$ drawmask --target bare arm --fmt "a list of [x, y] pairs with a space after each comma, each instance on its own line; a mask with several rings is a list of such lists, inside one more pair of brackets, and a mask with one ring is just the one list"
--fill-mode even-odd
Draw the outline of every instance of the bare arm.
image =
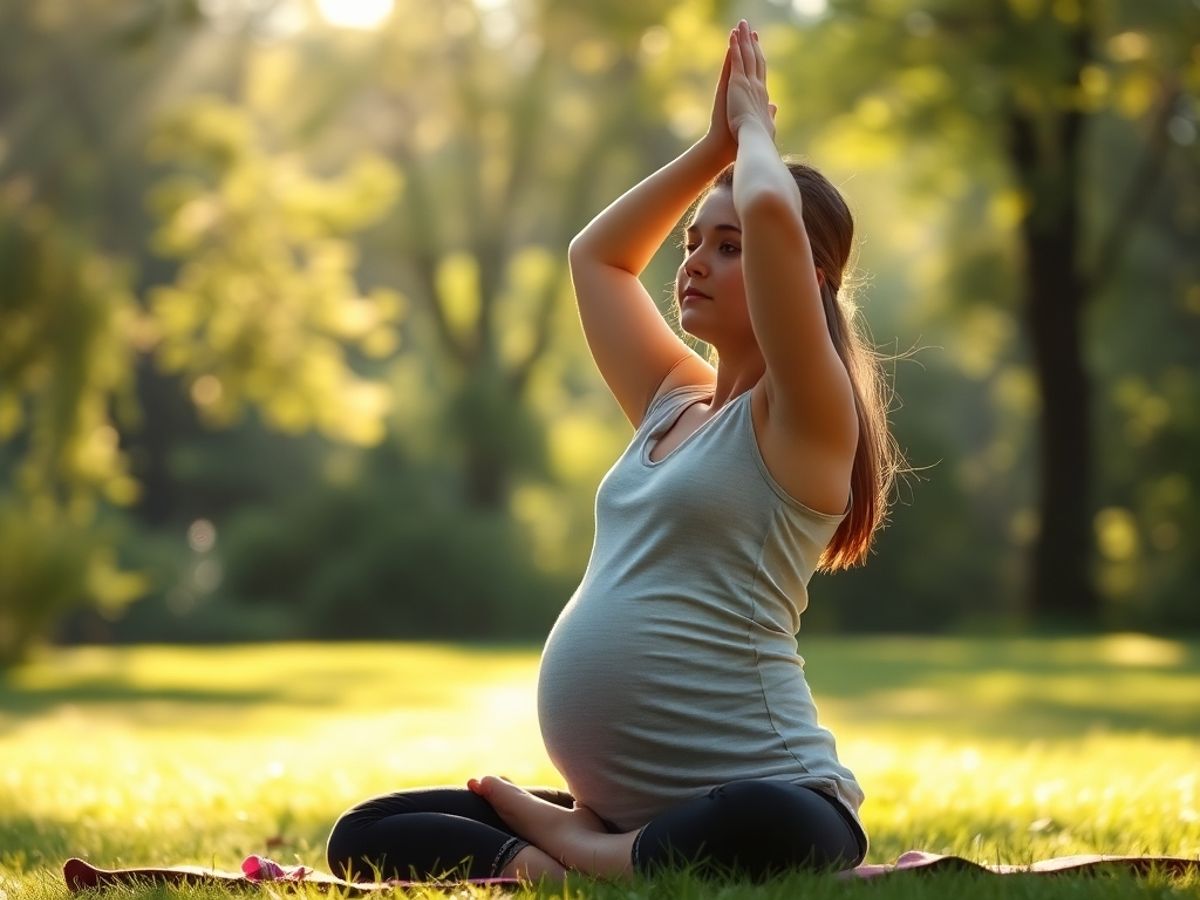
[[842, 457], [848, 450], [852, 458], [857, 439], [857, 420], [850, 377], [830, 337], [808, 236], [804, 225], [801, 193], [775, 148], [765, 86], [765, 57], [743, 22], [735, 33], [729, 108], [738, 146], [732, 198], [743, 228], [743, 273], [752, 326], [766, 365], [766, 386], [771, 418], [799, 441], [813, 448], [822, 447]]
[[693, 145], [677, 158], [630, 189], [594, 218], [570, 243], [571, 263], [607, 265], [638, 277], [686, 210], [709, 182], [724, 166], [733, 161], [733, 155], [705, 138]]
[[731, 55], [727, 52], [716, 92], [710, 131], [687, 151], [615, 200], [572, 240], [569, 251], [570, 268], [583, 330], [596, 365], [630, 422], [637, 427], [655, 394], [683, 384], [711, 383], [715, 377], [711, 368], [672, 331], [638, 278], [684, 212], [713, 177], [734, 158], [736, 146], [726, 120], [725, 99]]

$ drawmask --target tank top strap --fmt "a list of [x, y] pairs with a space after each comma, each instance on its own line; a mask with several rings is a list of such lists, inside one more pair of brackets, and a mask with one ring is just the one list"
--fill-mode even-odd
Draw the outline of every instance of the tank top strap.
[[683, 406], [694, 401], [699, 397], [707, 396], [712, 393], [711, 388], [701, 385], [685, 385], [673, 389], [661, 395], [654, 400], [647, 409], [642, 421], [638, 427], [637, 432], [649, 432], [669, 418]]

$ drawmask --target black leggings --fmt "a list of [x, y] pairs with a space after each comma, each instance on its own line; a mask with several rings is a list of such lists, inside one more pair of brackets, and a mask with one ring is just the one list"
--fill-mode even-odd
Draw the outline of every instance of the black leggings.
[[[860, 864], [865, 854], [865, 835], [838, 801], [814, 789], [774, 780], [743, 780], [726, 784], [659, 814], [639, 831], [632, 848], [633, 871], [645, 874], [672, 864], [693, 865], [704, 874], [760, 879], [791, 869], [845, 869]], [[373, 797], [349, 809], [337, 821], [328, 840], [327, 857], [332, 872], [353, 881], [399, 878], [496, 877], [527, 843], [504, 823], [486, 800], [466, 789], [432, 788], [409, 790]], [[569, 792], [536, 787], [530, 793], [569, 809], [575, 803]], [[606, 822], [611, 833], [619, 830]]]

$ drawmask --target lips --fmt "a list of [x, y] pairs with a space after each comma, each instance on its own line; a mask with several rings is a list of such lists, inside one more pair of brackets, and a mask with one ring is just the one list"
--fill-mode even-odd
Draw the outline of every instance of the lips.
[[683, 301], [699, 299], [711, 299], [710, 296], [694, 288], [688, 288], [683, 292], [682, 299]]

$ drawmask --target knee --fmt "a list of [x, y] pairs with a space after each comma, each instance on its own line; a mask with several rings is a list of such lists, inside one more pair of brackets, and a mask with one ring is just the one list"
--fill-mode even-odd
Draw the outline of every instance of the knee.
[[857, 839], [850, 827], [834, 809], [832, 801], [821, 796], [816, 791], [786, 782], [761, 780], [733, 782], [718, 788], [714, 800], [721, 805], [717, 814], [737, 837], [736, 841], [750, 853], [754, 847], [763, 853], [764, 870], [778, 865], [787, 868], [845, 868], [861, 855]]
[[350, 830], [346, 825], [344, 816], [336, 821], [329, 835], [326, 845], [326, 859], [329, 871], [336, 876], [352, 880], [349, 876], [350, 863], [354, 855], [350, 840]]
[[749, 780], [728, 783], [714, 790], [712, 816], [722, 823], [722, 831], [725, 838], [747, 850], [759, 848], [774, 856], [790, 857], [791, 851], [804, 845], [819, 843], [824, 829], [833, 819], [833, 814], [824, 807], [825, 801], [798, 790], [794, 785], [766, 780]]
[[374, 874], [364, 868], [365, 848], [362, 836], [364, 830], [373, 820], [361, 806], [346, 811], [334, 823], [326, 843], [326, 859], [329, 871], [338, 877], [351, 881], [372, 879]]

